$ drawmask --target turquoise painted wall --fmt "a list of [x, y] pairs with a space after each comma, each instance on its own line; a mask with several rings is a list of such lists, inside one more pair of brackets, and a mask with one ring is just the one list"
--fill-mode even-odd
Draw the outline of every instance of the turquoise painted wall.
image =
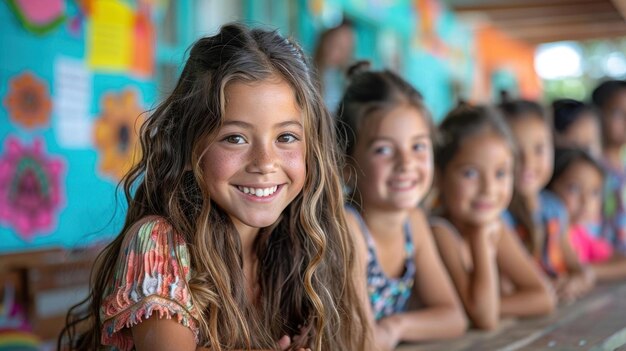
[[[98, 170], [103, 153], [95, 147], [92, 134], [85, 137], [85, 133], [93, 133], [91, 128], [104, 110], [103, 101], [105, 94], [129, 90], [135, 92], [138, 106], [143, 110], [152, 107], [156, 99], [156, 84], [152, 77], [142, 78], [128, 72], [109, 72], [87, 69], [89, 87], [86, 95], [90, 100], [85, 102], [87, 127], [76, 129], [75, 146], [66, 146], [72, 143], [72, 135], [59, 136], [59, 122], [73, 116], [61, 115], [69, 111], [57, 105], [60, 95], [59, 61], [85, 64], [87, 55], [87, 30], [89, 23], [81, 15], [74, 1], [66, 1], [65, 20], [58, 27], [45, 34], [34, 34], [26, 30], [15, 14], [10, 9], [6, 0], [0, 6], [0, 45], [4, 53], [0, 56], [0, 176], [0, 205], [13, 211], [0, 220], [0, 252], [17, 251], [59, 245], [70, 247], [80, 246], [116, 234], [123, 218], [124, 206], [115, 206], [115, 192], [116, 180]], [[16, 140], [21, 151], [31, 150], [36, 140], [43, 141], [43, 154], [52, 162], [59, 162], [62, 169], [58, 183], [62, 202], [51, 210], [52, 224], [42, 226], [25, 234], [19, 230], [15, 220], [17, 199], [28, 200], [28, 191], [38, 191], [45, 195], [35, 196], [41, 203], [45, 202], [47, 188], [41, 189], [46, 184], [54, 188], [53, 179], [31, 185], [10, 168], [11, 162], [9, 140]], [[29, 129], [12, 118], [6, 102], [12, 91], [11, 81], [25, 72], [29, 72], [42, 82], [48, 92], [52, 106], [48, 122], [34, 129]]]

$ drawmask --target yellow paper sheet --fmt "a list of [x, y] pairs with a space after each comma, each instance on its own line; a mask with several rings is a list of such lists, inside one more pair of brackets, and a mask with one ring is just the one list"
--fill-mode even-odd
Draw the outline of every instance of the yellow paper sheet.
[[90, 28], [88, 32], [88, 62], [90, 67], [95, 70], [120, 71], [125, 71], [129, 70], [131, 63], [131, 54], [132, 48], [134, 15], [133, 11], [128, 4], [118, 0], [95, 0], [93, 6], [93, 10], [90, 23]]

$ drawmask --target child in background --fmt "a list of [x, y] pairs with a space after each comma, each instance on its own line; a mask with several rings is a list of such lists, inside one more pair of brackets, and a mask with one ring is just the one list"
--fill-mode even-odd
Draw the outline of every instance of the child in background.
[[[494, 111], [485, 107], [473, 107], [462, 105], [451, 112], [440, 125], [440, 141], [435, 147], [436, 182], [440, 198], [439, 217], [431, 218], [431, 225], [440, 254], [450, 274], [469, 317], [475, 327], [483, 329], [492, 329], [496, 327], [501, 316], [529, 316], [549, 314], [555, 307], [555, 298], [545, 278], [514, 233], [503, 223], [502, 216], [511, 199], [513, 188], [515, 149], [511, 134], [502, 118]], [[505, 295], [501, 291], [500, 278], [505, 279], [514, 289]]]
[[500, 107], [511, 129], [520, 154], [520, 163], [517, 169], [513, 198], [506, 217], [510, 226], [515, 229], [529, 251], [537, 260], [548, 275], [552, 278], [559, 298], [566, 301], [571, 301], [583, 295], [592, 288], [594, 279], [592, 271], [580, 263], [576, 254], [571, 247], [569, 237], [569, 222], [566, 210], [561, 201], [552, 193], [543, 189], [552, 176], [554, 151], [551, 128], [544, 115], [543, 109], [536, 103], [522, 100], [501, 103]]
[[581, 262], [591, 264], [597, 280], [614, 280], [626, 277], [626, 259], [618, 253], [614, 254], [611, 244], [602, 237], [594, 236], [595, 227], [599, 227], [601, 222], [603, 180], [604, 176], [603, 169], [599, 162], [582, 149], [570, 148], [557, 148], [555, 153], [554, 168], [554, 173], [548, 186], [563, 202], [568, 211], [570, 222], [570, 241]]
[[70, 323], [60, 339], [59, 349], [101, 349], [102, 345], [111, 345], [123, 350], [278, 350], [360, 350], [368, 348], [367, 324], [354, 279], [355, 246], [345, 223], [334, 122], [325, 108], [300, 47], [275, 32], [227, 24], [217, 35], [200, 39], [194, 44], [176, 87], [141, 128], [142, 157], [122, 181], [129, 205], [123, 231], [98, 258], [93, 286], [83, 315], [76, 308], [68, 315]]
[[555, 136], [555, 145], [559, 147], [577, 147], [585, 150], [595, 157], [601, 157], [602, 149], [600, 130], [597, 114], [593, 107], [577, 100], [569, 99], [559, 99], [552, 102], [553, 121]]
[[345, 86], [345, 72], [352, 61], [355, 44], [355, 31], [354, 26], [349, 19], [345, 18], [338, 26], [328, 29], [320, 34], [314, 54], [313, 58], [313, 62], [317, 71], [319, 82], [324, 100], [328, 109], [335, 110], [340, 102]]
[[603, 210], [605, 225], [603, 236], [607, 238], [620, 253], [626, 255], [626, 155], [624, 147], [626, 140], [626, 82], [614, 80], [602, 83], [592, 92], [592, 99], [600, 113], [603, 146], [602, 153], [602, 160], [606, 175]]
[[[397, 75], [389, 71], [369, 71], [367, 63], [360, 62], [348, 72], [350, 81], [339, 109], [339, 122], [347, 141], [345, 145], [349, 168], [345, 171], [347, 187], [352, 189], [348, 207], [348, 224], [356, 237], [361, 238], [360, 247], [367, 255], [367, 285], [375, 327], [376, 344], [381, 350], [392, 350], [401, 341], [411, 342], [456, 337], [464, 332], [466, 324], [461, 307], [449, 277], [438, 256], [425, 215], [418, 205], [430, 188], [433, 174], [432, 145], [433, 130], [431, 120], [419, 93]], [[409, 299], [418, 309], [412, 309], [407, 306]]]

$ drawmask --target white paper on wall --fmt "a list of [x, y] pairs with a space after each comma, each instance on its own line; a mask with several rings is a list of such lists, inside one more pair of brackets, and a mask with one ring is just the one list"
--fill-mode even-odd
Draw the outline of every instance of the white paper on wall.
[[92, 148], [92, 121], [89, 114], [90, 105], [92, 100], [93, 82], [92, 74], [83, 60], [62, 56], [58, 56], [55, 61], [54, 72], [54, 113], [53, 124], [56, 138], [59, 145], [66, 148]]

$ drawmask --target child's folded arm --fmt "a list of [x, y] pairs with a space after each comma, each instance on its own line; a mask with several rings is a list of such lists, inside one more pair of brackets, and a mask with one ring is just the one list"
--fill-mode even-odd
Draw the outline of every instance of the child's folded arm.
[[529, 316], [549, 314], [556, 308], [556, 296], [548, 281], [523, 246], [521, 242], [508, 226], [503, 226], [503, 231], [499, 243], [498, 266], [501, 272], [515, 287], [514, 293], [501, 297], [501, 315], [508, 316]]

